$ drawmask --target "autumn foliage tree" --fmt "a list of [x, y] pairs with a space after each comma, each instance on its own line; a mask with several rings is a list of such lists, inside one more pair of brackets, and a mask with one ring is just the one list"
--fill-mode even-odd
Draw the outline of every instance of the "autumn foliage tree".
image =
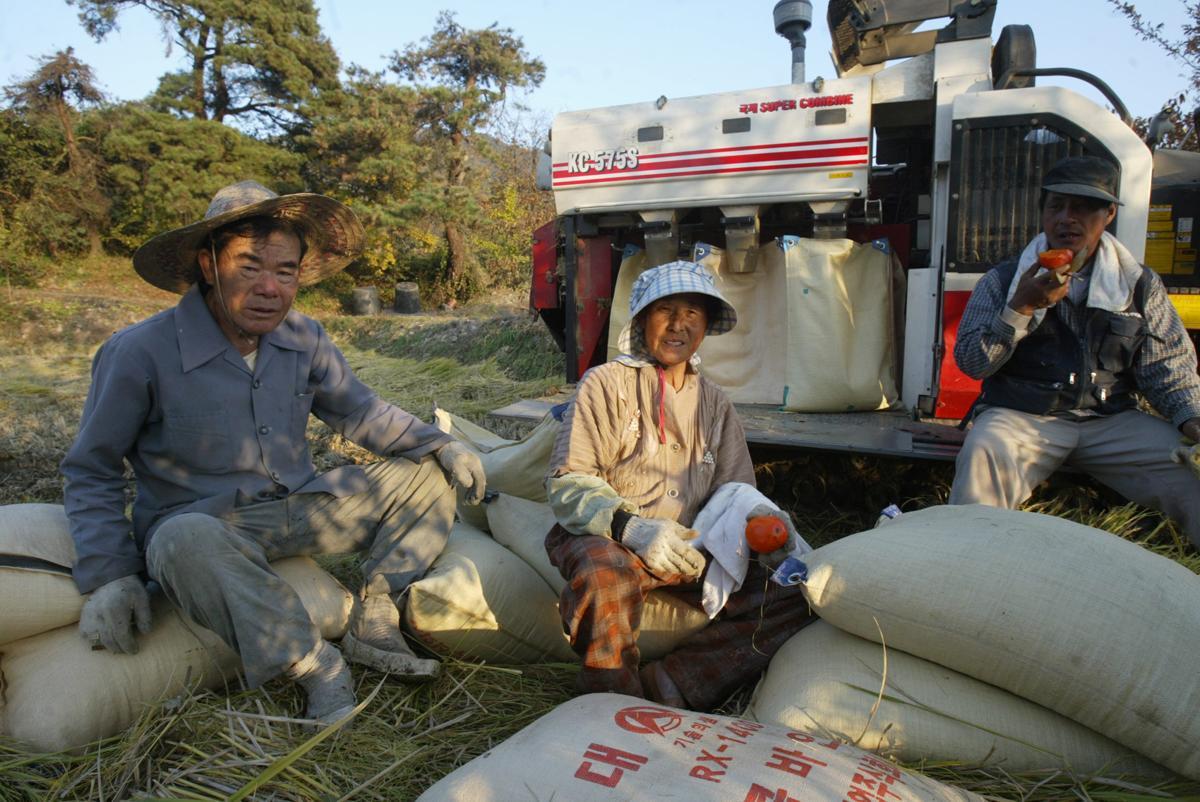
[[[1163, 109], [1175, 124], [1175, 130], [1167, 134], [1162, 144], [1200, 151], [1200, 132], [1195, 131], [1198, 121], [1194, 119], [1193, 109], [1200, 103], [1200, 2], [1180, 2], [1187, 19], [1177, 32], [1139, 10], [1136, 4], [1125, 0], [1107, 0], [1116, 11], [1127, 19], [1132, 29], [1140, 38], [1157, 45], [1182, 67], [1185, 85], [1164, 100]], [[1139, 133], [1145, 135], [1150, 120], [1140, 118], [1137, 122]]]
[[361, 263], [351, 269], [360, 280], [385, 282], [403, 277], [405, 256], [418, 249], [411, 240], [414, 211], [410, 202], [420, 182], [422, 166], [427, 160], [423, 149], [414, 142], [417, 93], [413, 88], [390, 82], [385, 74], [354, 66], [349, 69], [342, 92], [326, 95], [311, 106], [309, 119], [292, 133], [295, 150], [304, 157], [302, 171], [310, 189], [333, 196], [350, 205], [365, 225], [368, 243]]
[[479, 199], [472, 188], [469, 175], [471, 147], [497, 115], [511, 87], [538, 87], [546, 75], [544, 63], [526, 53], [522, 40], [510, 29], [495, 25], [470, 31], [458, 23], [453, 13], [444, 11], [439, 16], [433, 33], [420, 43], [393, 54], [390, 67], [396, 74], [414, 83], [420, 93], [416, 116], [424, 143], [430, 146], [437, 170], [432, 174], [426, 198], [430, 209], [440, 220], [446, 249], [446, 268], [442, 279], [453, 294], [469, 294], [475, 266], [463, 231], [477, 215]]

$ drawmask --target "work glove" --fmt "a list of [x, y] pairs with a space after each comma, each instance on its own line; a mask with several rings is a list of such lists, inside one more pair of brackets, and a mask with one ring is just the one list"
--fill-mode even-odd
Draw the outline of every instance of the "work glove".
[[475, 453], [457, 441], [451, 441], [437, 450], [435, 454], [440, 464], [448, 475], [451, 485], [463, 489], [466, 503], [477, 506], [483, 498], [486, 488], [486, 476], [481, 462]]
[[100, 645], [114, 653], [137, 654], [138, 644], [131, 623], [132, 618], [141, 634], [149, 633], [151, 626], [151, 612], [149, 595], [144, 584], [136, 575], [130, 575], [108, 582], [93, 591], [83, 607], [79, 624], [80, 633], [94, 648]]
[[758, 504], [747, 513], [746, 520], [761, 516], [774, 516], [783, 522], [788, 532], [788, 538], [785, 544], [774, 551], [758, 555], [759, 561], [772, 570], [778, 567], [786, 558], [790, 554], [798, 549], [803, 543], [788, 513], [776, 507], [766, 504]]
[[1193, 443], [1192, 440], [1184, 439], [1181, 445], [1174, 449], [1171, 453], [1170, 457], [1172, 461], [1185, 466], [1200, 480], [1200, 444]]
[[703, 572], [705, 560], [701, 552], [687, 542], [697, 536], [696, 531], [687, 529], [673, 520], [632, 516], [625, 526], [621, 542], [637, 554], [654, 574], [661, 577], [679, 573], [691, 579], [698, 579]]

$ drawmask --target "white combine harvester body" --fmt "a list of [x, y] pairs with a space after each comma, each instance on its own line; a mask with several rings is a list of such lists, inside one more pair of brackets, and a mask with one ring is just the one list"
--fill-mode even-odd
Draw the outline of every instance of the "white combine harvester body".
[[[805, 81], [802, 56], [807, 0], [785, 0], [775, 7], [775, 24], [793, 43], [793, 82], [775, 86], [561, 113], [554, 120], [549, 144], [538, 169], [540, 186], [553, 191], [558, 219], [535, 235], [532, 303], [560, 336], [567, 353], [568, 380], [603, 360], [621, 322], [631, 274], [676, 258], [708, 254], [726, 288], [742, 288], [744, 303], [774, 304], [775, 291], [754, 294], [748, 283], [775, 281], [793, 310], [797, 283], [825, 274], [792, 264], [799, 251], [847, 253], [833, 245], [887, 241], [894, 268], [880, 270], [872, 281], [890, 285], [889, 369], [899, 389], [883, 403], [892, 413], [822, 420], [820, 427], [773, 410], [789, 407], [786, 398], [741, 396], [752, 442], [941, 457], [953, 454], [953, 438], [933, 436], [896, 421], [962, 417], [978, 385], [957, 371], [949, 352], [965, 299], [986, 268], [1017, 254], [1037, 231], [1040, 176], [1060, 157], [1084, 154], [1104, 156], [1121, 165], [1121, 202], [1114, 233], [1140, 258], [1145, 244], [1152, 166], [1151, 152], [1122, 118], [1125, 110], [1109, 91], [1117, 114], [1065, 88], [1032, 86], [1031, 75], [1078, 72], [1035, 69], [1031, 30], [1005, 31], [995, 46], [989, 33], [996, 0], [960, 4], [951, 0], [834, 0], [830, 20], [840, 77]], [[805, 347], [855, 368], [861, 354], [831, 354], [839, 344], [801, 336], [795, 313], [788, 312], [791, 328], [781, 326], [788, 354], [781, 371], [814, 357]], [[926, 14], [939, 12], [955, 20], [942, 31], [914, 32]], [[781, 279], [771, 274], [772, 244], [790, 252]], [[852, 319], [857, 297], [875, 296], [861, 283], [842, 298]], [[737, 309], [745, 322], [780, 312], [774, 307]], [[857, 402], [839, 406], [803, 411], [815, 413], [864, 409]]]

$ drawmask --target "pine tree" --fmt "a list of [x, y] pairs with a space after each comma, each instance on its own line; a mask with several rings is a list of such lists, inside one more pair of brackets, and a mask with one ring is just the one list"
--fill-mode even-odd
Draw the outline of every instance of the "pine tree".
[[221, 122], [234, 117], [270, 132], [277, 132], [296, 122], [306, 103], [318, 93], [337, 90], [339, 63], [330, 41], [322, 35], [312, 0], [67, 0], [80, 8], [79, 18], [86, 29], [98, 42], [118, 26], [119, 12], [136, 6], [147, 10], [159, 20], [169, 48], [178, 44], [190, 59], [190, 69], [165, 75], [151, 100], [157, 107], [185, 115]]
[[[72, 250], [71, 229], [81, 224], [90, 254], [99, 255], [102, 250], [102, 230], [107, 223], [109, 203], [99, 186], [97, 162], [93, 154], [82, 145], [77, 130], [79, 109], [98, 105], [103, 99], [90, 68], [75, 57], [72, 47], [41, 59], [38, 68], [26, 79], [6, 88], [5, 95], [13, 111], [25, 119], [30, 131], [49, 126], [61, 136], [61, 153], [46, 163], [23, 211], [24, 215], [46, 227], [41, 245], [52, 254], [62, 247]], [[49, 225], [55, 220], [61, 225]]]
[[420, 92], [417, 119], [429, 144], [434, 146], [440, 174], [432, 178], [440, 193], [430, 209], [440, 219], [448, 258], [443, 280], [451, 294], [467, 295], [473, 282], [472, 258], [463, 232], [476, 214], [477, 204], [468, 181], [470, 145], [495, 117], [511, 87], [537, 87], [546, 75], [543, 62], [526, 54], [522, 40], [511, 29], [492, 26], [470, 31], [459, 24], [451, 12], [443, 11], [439, 16], [433, 33], [426, 39], [392, 55], [390, 68], [403, 78], [415, 82]]

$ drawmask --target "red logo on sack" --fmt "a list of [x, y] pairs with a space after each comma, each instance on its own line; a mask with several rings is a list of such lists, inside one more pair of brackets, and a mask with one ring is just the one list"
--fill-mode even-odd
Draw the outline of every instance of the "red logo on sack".
[[668, 709], [646, 706], [623, 708], [614, 715], [615, 723], [623, 729], [638, 734], [656, 734], [664, 737], [668, 732], [679, 727], [682, 721], [682, 716], [676, 712]]

